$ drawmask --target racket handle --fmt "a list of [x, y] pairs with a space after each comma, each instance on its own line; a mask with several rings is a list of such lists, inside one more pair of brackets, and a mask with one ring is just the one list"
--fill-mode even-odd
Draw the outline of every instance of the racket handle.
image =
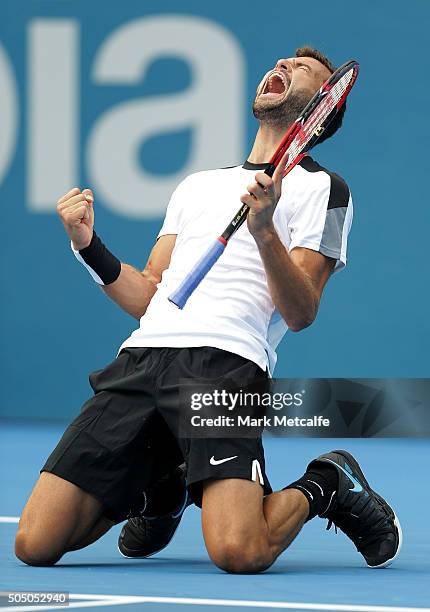
[[181, 284], [178, 289], [167, 298], [180, 309], [184, 307], [188, 299], [194, 291], [219, 258], [224, 251], [227, 242], [220, 236], [206, 253], [194, 267]]

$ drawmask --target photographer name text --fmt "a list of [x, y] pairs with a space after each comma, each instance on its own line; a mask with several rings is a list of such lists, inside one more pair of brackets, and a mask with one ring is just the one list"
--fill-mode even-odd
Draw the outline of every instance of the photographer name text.
[[272, 417], [267, 416], [256, 418], [248, 416], [219, 416], [212, 418], [203, 417], [199, 415], [194, 415], [190, 418], [190, 422], [193, 427], [254, 427], [258, 428], [265, 427], [330, 427], [330, 419], [324, 417], [320, 415], [315, 415], [311, 417], [294, 417], [280, 416], [276, 415]]

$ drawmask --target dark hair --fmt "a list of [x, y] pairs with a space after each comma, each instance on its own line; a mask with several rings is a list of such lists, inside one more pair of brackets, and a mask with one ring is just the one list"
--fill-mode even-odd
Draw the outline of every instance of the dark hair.
[[[303, 46], [305, 47], [298, 48], [295, 53], [296, 57], [310, 57], [318, 61], [322, 64], [332, 73], [337, 69], [330, 60], [322, 53], [318, 50], [310, 46]], [[346, 109], [346, 102], [345, 102], [327, 129], [323, 133], [317, 142], [320, 144], [335, 134], [337, 130], [341, 127]]]

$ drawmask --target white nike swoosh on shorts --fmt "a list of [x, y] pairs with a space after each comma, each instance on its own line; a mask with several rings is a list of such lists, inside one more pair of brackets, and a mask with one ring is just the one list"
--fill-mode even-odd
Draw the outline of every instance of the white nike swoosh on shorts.
[[213, 455], [210, 459], [210, 464], [215, 466], [226, 462], [237, 458], [239, 456], [234, 456], [225, 458], [218, 460], [215, 459]]

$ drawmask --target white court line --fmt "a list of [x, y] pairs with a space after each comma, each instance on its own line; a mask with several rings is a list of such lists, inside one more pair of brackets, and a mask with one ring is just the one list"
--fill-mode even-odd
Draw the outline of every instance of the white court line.
[[[67, 608], [79, 608], [152, 603], [184, 605], [209, 606], [221, 606], [263, 608], [269, 609], [273, 608], [299, 611], [332, 612], [430, 612], [430, 608], [414, 607], [382, 606], [346, 604], [334, 604], [266, 601], [219, 599], [188, 598], [170, 597], [134, 596], [99, 595], [89, 594], [70, 594], [70, 602]], [[65, 609], [65, 606], [42, 606], [17, 606], [0, 608], [8, 612], [35, 612], [43, 610]], [[86, 601], [75, 601], [77, 600], [88, 600]]]
[[0, 523], [18, 523], [20, 519], [20, 517], [4, 516], [0, 516]]

